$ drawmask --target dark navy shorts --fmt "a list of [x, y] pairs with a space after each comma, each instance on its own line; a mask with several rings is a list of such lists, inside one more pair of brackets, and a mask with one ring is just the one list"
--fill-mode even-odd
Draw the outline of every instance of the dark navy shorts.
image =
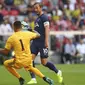
[[41, 43], [39, 42], [35, 43], [37, 42], [32, 42], [31, 47], [31, 53], [37, 55], [39, 51], [40, 53], [40, 57], [43, 58], [47, 58], [48, 56], [48, 48], [46, 48], [44, 43], [42, 41]]

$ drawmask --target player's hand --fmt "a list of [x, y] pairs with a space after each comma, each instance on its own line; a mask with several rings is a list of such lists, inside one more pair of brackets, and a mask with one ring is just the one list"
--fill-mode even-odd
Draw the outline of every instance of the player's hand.
[[27, 22], [23, 21], [21, 21], [22, 26], [23, 30], [33, 31], [32, 30], [32, 29], [28, 24]]

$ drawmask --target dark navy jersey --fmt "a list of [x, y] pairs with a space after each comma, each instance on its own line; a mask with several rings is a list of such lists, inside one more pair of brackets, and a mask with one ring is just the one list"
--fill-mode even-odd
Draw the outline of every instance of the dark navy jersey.
[[47, 16], [44, 14], [43, 14], [37, 18], [35, 22], [35, 26], [34, 30], [38, 32], [40, 34], [40, 38], [35, 39], [34, 41], [36, 42], [41, 41], [41, 42], [45, 42], [45, 27], [44, 26], [48, 24], [49, 26], [49, 21]]

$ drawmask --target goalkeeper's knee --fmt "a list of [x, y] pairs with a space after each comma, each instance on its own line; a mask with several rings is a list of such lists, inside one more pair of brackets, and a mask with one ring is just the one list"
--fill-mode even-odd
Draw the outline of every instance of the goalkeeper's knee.
[[5, 62], [4, 60], [4, 66], [7, 66], [5, 67], [9, 66], [7, 59]]

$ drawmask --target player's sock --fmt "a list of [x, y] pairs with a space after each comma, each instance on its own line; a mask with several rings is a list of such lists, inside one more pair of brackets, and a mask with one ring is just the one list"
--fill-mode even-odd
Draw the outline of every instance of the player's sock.
[[43, 77], [43, 80], [48, 83], [50, 84], [48, 85], [54, 85], [53, 80], [47, 77]]
[[[34, 73], [30, 72], [31, 78], [36, 78]], [[35, 64], [33, 60], [33, 67], [35, 67]]]
[[25, 81], [21, 76], [19, 79], [20, 85], [23, 85]]
[[35, 78], [35, 74], [32, 72], [30, 72], [31, 78]]
[[31, 67], [30, 71], [37, 75], [38, 76], [42, 78], [45, 76], [36, 68], [32, 67]]
[[45, 66], [52, 70], [56, 73], [58, 73], [58, 69], [54, 66], [55, 65], [50, 62], [47, 62], [47, 64]]

